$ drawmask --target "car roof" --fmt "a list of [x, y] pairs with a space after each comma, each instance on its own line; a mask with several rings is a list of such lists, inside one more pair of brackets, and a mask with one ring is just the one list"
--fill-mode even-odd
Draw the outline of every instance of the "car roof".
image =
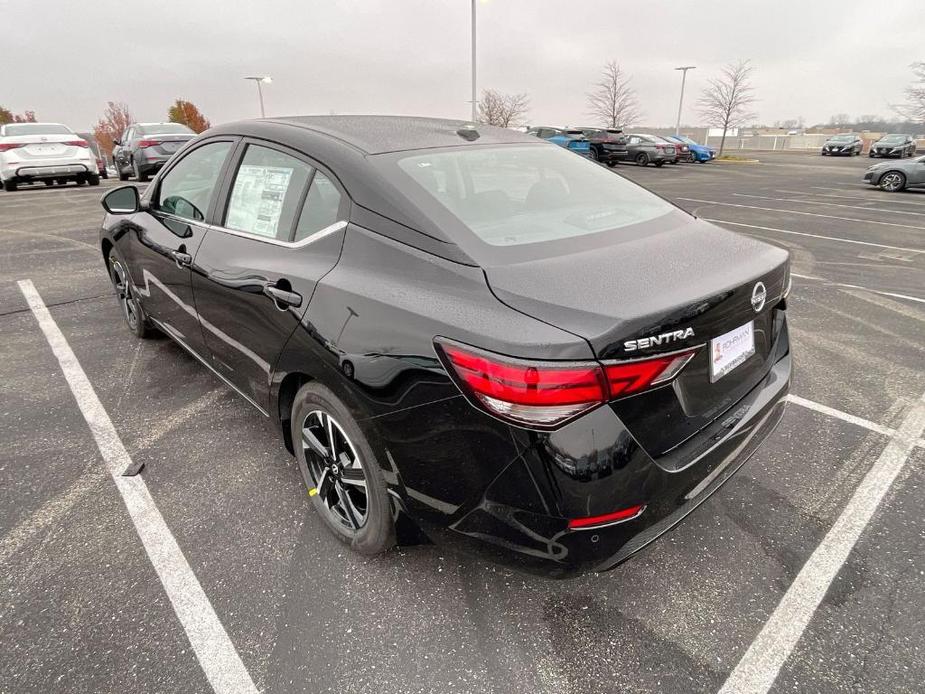
[[[377, 154], [389, 152], [450, 146], [519, 143], [534, 143], [536, 138], [513, 130], [458, 120], [409, 116], [339, 115], [335, 116], [301, 116], [265, 119], [269, 122], [317, 132], [344, 142], [368, 154]], [[478, 138], [470, 141], [460, 136], [457, 131], [464, 126], [473, 127], [479, 134]]]

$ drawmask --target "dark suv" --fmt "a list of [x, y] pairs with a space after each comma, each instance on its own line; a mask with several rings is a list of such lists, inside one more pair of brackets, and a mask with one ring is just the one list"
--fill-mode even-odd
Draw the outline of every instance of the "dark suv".
[[184, 125], [176, 123], [137, 123], [129, 126], [120, 139], [114, 141], [113, 160], [120, 180], [126, 181], [132, 174], [140, 182], [145, 182], [165, 164], [175, 152], [179, 150], [185, 142], [194, 138], [195, 134], [191, 129]]
[[618, 161], [627, 158], [626, 139], [622, 129], [614, 128], [599, 128], [583, 127], [581, 129], [585, 136], [590, 142], [591, 148], [590, 159], [613, 166]]

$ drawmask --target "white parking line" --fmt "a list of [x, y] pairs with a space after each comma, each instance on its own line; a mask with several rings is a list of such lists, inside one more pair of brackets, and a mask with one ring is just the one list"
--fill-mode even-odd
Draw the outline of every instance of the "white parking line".
[[802, 275], [795, 273], [791, 273], [793, 277], [810, 280], [820, 281], [831, 286], [838, 287], [856, 289], [894, 298], [908, 300], [921, 303], [925, 303], [925, 298], [873, 289], [858, 285], [844, 283], [834, 282], [821, 277]]
[[787, 399], [793, 403], [804, 407], [870, 430], [888, 436], [895, 436], [896, 430], [876, 423], [871, 421], [804, 398], [790, 394]]
[[774, 201], [780, 201], [790, 203], [807, 204], [821, 206], [831, 206], [843, 208], [885, 213], [916, 216], [925, 216], [924, 212], [918, 212], [871, 207], [805, 199], [783, 198], [750, 194], [732, 193], [733, 196], [754, 199], [760, 199]]
[[807, 561], [760, 632], [722, 686], [718, 694], [764, 694], [769, 691], [785, 662], [797, 644], [815, 612], [858, 540], [908, 459], [913, 447], [925, 429], [925, 395], [914, 403], [877, 460], [864, 478], [823, 540]]
[[[852, 200], [856, 202], [870, 202], [874, 203], [885, 202], [892, 204], [898, 204], [918, 206], [925, 205], [925, 198], [920, 201], [907, 199], [908, 196], [899, 197], [895, 195], [886, 200], [881, 195], [863, 195], [851, 196], [838, 194], [824, 193], [816, 193], [805, 190], [801, 191], [782, 189], [776, 189], [776, 192], [790, 194], [798, 194], [819, 197]], [[842, 189], [836, 189], [824, 188], [824, 190], [844, 190]]]
[[739, 204], [708, 200], [679, 197], [676, 199], [687, 201], [713, 205], [755, 210], [775, 212], [806, 216], [866, 224], [903, 228], [915, 230], [925, 230], [925, 226], [916, 226], [904, 224], [854, 218], [850, 218], [779, 208], [772, 208]]
[[889, 249], [915, 253], [925, 253], [925, 249], [916, 249], [875, 243], [809, 233], [738, 222], [702, 217], [704, 221], [756, 229], [773, 232], [821, 239], [838, 242]]
[[66, 380], [89, 427], [109, 471], [118, 489], [149, 558], [169, 598], [205, 674], [215, 692], [222, 694], [256, 694], [257, 690], [241, 659], [149, 492], [141, 476], [123, 477], [120, 473], [133, 463], [106, 411], [71, 348], [49, 312], [31, 280], [22, 280], [18, 285], [59, 363]]

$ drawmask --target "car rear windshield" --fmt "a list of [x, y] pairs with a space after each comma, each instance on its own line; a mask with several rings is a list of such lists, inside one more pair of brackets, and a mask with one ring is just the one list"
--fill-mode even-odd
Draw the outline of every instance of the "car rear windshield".
[[141, 126], [138, 128], [140, 133], [145, 135], [168, 134], [192, 134], [192, 132], [186, 125], [172, 123], [160, 124]]
[[10, 136], [43, 135], [68, 135], [74, 133], [64, 125], [54, 124], [28, 123], [23, 123], [19, 124], [7, 124], [4, 128], [5, 135]]
[[676, 210], [669, 203], [609, 170], [560, 147], [511, 145], [471, 149], [438, 150], [397, 159], [398, 166], [421, 188], [434, 198], [483, 242], [495, 246], [512, 246], [558, 240], [616, 230], [660, 217]]

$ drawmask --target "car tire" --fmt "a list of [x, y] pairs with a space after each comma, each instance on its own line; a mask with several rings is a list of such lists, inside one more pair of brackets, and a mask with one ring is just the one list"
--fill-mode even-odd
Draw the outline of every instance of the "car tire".
[[656, 163], [655, 161], [655, 165], [657, 168], [661, 168], [665, 163], [664, 161], [657, 161]]
[[115, 166], [119, 180], [122, 181], [127, 181], [129, 178], [129, 174], [124, 172], [121, 166], [116, 162]]
[[647, 166], [649, 162], [649, 158], [646, 152], [641, 152], [636, 155], [634, 160], [637, 166]]
[[292, 404], [291, 433], [297, 460], [312, 503], [328, 529], [342, 542], [361, 554], [370, 555], [381, 554], [395, 545], [396, 535], [391, 503], [379, 463], [365, 435], [344, 403], [328, 388], [318, 382], [308, 382], [298, 391]]
[[599, 159], [597, 153], [594, 149], [595, 148], [591, 148], [589, 152], [589, 154], [588, 158], [592, 161], [596, 163], [600, 160]]
[[136, 161], [133, 158], [132, 163], [132, 170], [135, 177], [138, 182], [145, 182], [149, 181], [149, 175], [141, 172]]
[[54, 182], [51, 180], [50, 180], [47, 179], [43, 181], [44, 183], [47, 187], [51, 187], [52, 186]]
[[138, 294], [127, 271], [124, 263], [114, 250], [110, 253], [109, 260], [110, 278], [122, 311], [123, 317], [128, 328], [137, 338], [146, 339], [153, 336], [154, 330], [150, 324], [138, 298]]
[[879, 179], [878, 186], [881, 190], [888, 192], [898, 192], [904, 189], [906, 184], [906, 176], [900, 171], [891, 170], [884, 173]]
[[615, 161], [609, 161], [608, 160], [607, 165], [609, 168], [613, 168], [615, 167], [617, 162]]
[[17, 182], [13, 180], [8, 180], [3, 182], [3, 189], [9, 192], [17, 191]]
[[99, 186], [101, 180], [99, 175], [94, 175], [92, 174], [87, 177], [87, 183], [91, 186]]
[[109, 176], [108, 175], [108, 171], [105, 171], [105, 170], [98, 175], [103, 179], [104, 179], [108, 180]]

